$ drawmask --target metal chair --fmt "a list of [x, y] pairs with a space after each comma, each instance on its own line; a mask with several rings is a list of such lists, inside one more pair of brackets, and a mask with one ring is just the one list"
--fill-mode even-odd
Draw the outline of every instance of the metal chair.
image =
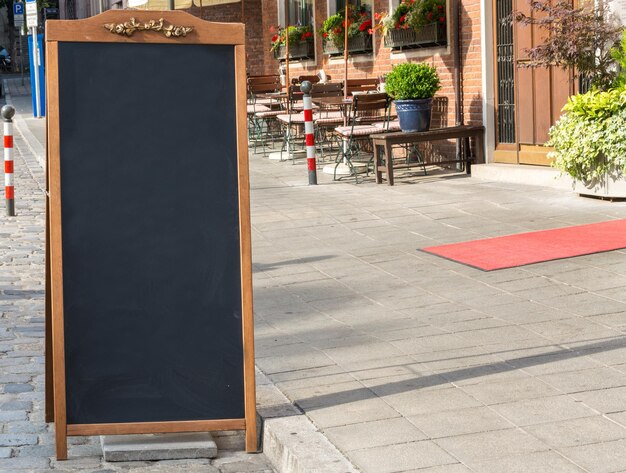
[[336, 158], [336, 162], [332, 179], [337, 180], [337, 168], [342, 162], [349, 167], [350, 175], [354, 175], [357, 184], [358, 182], [358, 171], [354, 163], [361, 162], [366, 162], [366, 175], [369, 175], [370, 169], [373, 165], [373, 153], [364, 151], [364, 144], [369, 143], [369, 135], [382, 132], [380, 128], [374, 124], [383, 122], [383, 129], [389, 121], [389, 109], [391, 100], [386, 93], [376, 93], [372, 94], [363, 94], [354, 96], [347, 126], [336, 127], [335, 131], [341, 142], [341, 146]]

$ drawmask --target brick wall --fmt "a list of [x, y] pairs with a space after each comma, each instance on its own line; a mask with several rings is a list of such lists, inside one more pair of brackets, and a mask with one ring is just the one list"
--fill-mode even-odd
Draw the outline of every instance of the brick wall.
[[260, 14], [263, 0], [243, 0], [243, 2], [233, 3], [200, 8], [194, 7], [188, 10], [188, 12], [205, 20], [217, 22], [243, 22], [246, 26], [246, 40], [247, 70], [250, 75], [264, 74], [266, 62], [270, 59], [268, 55], [266, 60], [266, 49], [264, 39], [264, 18], [261, 22]]
[[[455, 121], [454, 73], [452, 47], [417, 50], [398, 54], [383, 46], [383, 39], [381, 33], [375, 33], [373, 40], [375, 53], [368, 55], [358, 55], [350, 59], [348, 71], [349, 77], [354, 78], [376, 77], [389, 72], [394, 65], [403, 62], [426, 62], [436, 66], [442, 81], [442, 89], [438, 94], [448, 98], [448, 111], [447, 124], [452, 125]], [[462, 101], [465, 123], [482, 124], [482, 96], [480, 18], [480, 0], [464, 0], [461, 7], [462, 77]], [[291, 75], [310, 74], [322, 69], [335, 80], [341, 80], [344, 76], [343, 58], [330, 58], [322, 54], [322, 36], [316, 33], [316, 61], [292, 62]], [[268, 31], [269, 25], [277, 23], [277, 0], [263, 0], [263, 45], [266, 49], [264, 69], [265, 73], [277, 72], [278, 62], [267, 53], [271, 35]], [[327, 15], [327, 0], [315, 0], [315, 30], [319, 29]], [[379, 12], [389, 11], [389, 0], [374, 0], [374, 11]], [[452, 38], [449, 32], [449, 43]]]

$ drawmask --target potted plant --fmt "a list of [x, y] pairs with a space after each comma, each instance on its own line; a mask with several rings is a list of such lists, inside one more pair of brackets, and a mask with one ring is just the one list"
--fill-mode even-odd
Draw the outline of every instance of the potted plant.
[[[348, 12], [348, 19], [347, 24], [348, 32], [348, 52], [364, 52], [372, 50], [372, 23], [371, 14], [366, 4], [356, 8], [350, 5]], [[323, 49], [325, 54], [339, 54], [343, 53], [344, 47], [346, 22], [344, 19], [345, 11], [343, 10], [326, 19], [319, 31], [323, 38]]]
[[395, 105], [401, 128], [403, 132], [420, 131], [425, 131], [429, 129], [432, 109], [432, 99], [437, 91], [441, 88], [439, 77], [435, 68], [424, 63], [403, 63], [395, 66], [386, 79], [386, 93], [395, 100]]
[[274, 54], [275, 58], [280, 60], [285, 59], [286, 53], [286, 39], [288, 34], [289, 44], [289, 55], [290, 59], [308, 58], [313, 56], [313, 32], [311, 26], [289, 26], [287, 29], [274, 27], [270, 28], [270, 32], [276, 33], [272, 36], [270, 49]]
[[618, 198], [626, 197], [626, 134], [626, 87], [622, 85], [607, 91], [600, 91], [596, 89], [571, 97], [564, 108], [564, 113], [549, 132], [550, 139], [545, 145], [555, 148], [547, 155], [553, 159], [552, 166], [573, 177], [573, 187], [579, 194]]
[[385, 47], [397, 48], [412, 47], [422, 47], [428, 45], [438, 45], [446, 43], [446, 17], [445, 0], [403, 0], [391, 14], [376, 14], [375, 19], [377, 23], [375, 29], [383, 32]]

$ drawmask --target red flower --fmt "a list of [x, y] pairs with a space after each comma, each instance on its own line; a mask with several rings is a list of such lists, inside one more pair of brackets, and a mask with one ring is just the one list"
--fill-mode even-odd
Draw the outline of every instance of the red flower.
[[372, 35], [374, 31], [371, 27], [369, 30], [368, 28], [368, 34]]
[[272, 42], [276, 42], [277, 41], [279, 37], [278, 35], [274, 35], [271, 40]]
[[433, 14], [434, 13], [430, 12], [426, 15], [427, 20], [430, 20], [428, 21], [432, 20]]
[[312, 32], [308, 31], [310, 32], [306, 32], [301, 36], [301, 40], [306, 40], [306, 39], [311, 37], [312, 36]]
[[276, 31], [276, 27], [275, 26], [270, 26], [269, 31], [269, 32], [274, 33]]
[[442, 23], [446, 22], [445, 21], [445, 17], [442, 17], [438, 20]]
[[403, 15], [399, 18], [399, 22], [400, 24], [405, 22], [406, 18], [406, 14], [404, 15]]
[[437, 7], [439, 10], [443, 10], [443, 6], [442, 5], [438, 5]]
[[376, 12], [374, 15], [374, 19], [379, 22], [382, 17], [382, 15]]
[[359, 26], [359, 30], [362, 32], [367, 30], [371, 28], [372, 24], [372, 21], [370, 20], [366, 20]]

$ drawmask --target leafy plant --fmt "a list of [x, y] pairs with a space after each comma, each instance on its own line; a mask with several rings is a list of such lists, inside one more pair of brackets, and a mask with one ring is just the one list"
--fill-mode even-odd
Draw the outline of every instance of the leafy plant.
[[572, 69], [575, 73], [591, 80], [593, 86], [606, 90], [612, 85], [616, 75], [611, 50], [620, 37], [622, 29], [610, 15], [605, 0], [598, 0], [594, 2], [583, 2], [580, 7], [573, 7], [571, 0], [561, 0], [553, 4], [546, 0], [533, 0], [530, 4], [532, 13], [528, 15], [520, 12], [513, 12], [513, 18], [524, 25], [535, 25], [545, 32], [546, 41], [538, 46], [525, 50], [531, 62], [520, 66], [527, 67], [542, 67], [555, 65], [567, 69]]
[[614, 47], [611, 51], [611, 56], [616, 63], [618, 68], [618, 71], [613, 85], [616, 87], [621, 87], [626, 86], [626, 31], [624, 31], [620, 42], [618, 46]]
[[424, 63], [404, 63], [395, 66], [392, 71], [388, 74], [386, 81], [386, 91], [392, 98], [400, 100], [413, 99], [421, 99], [432, 98], [441, 87], [439, 77], [435, 68]]
[[445, 23], [446, 19], [445, 4], [445, 0], [403, 0], [391, 14], [376, 14], [375, 19], [377, 23], [375, 29], [381, 29], [385, 35], [390, 29], [410, 29], [419, 30], [429, 24], [438, 22]]
[[283, 28], [276, 29], [271, 27], [270, 31], [277, 33], [271, 38], [271, 46], [270, 50], [272, 51], [276, 50], [280, 46], [286, 44], [286, 37], [288, 36], [289, 40], [289, 44], [294, 46], [306, 41], [312, 41], [313, 38], [313, 34], [311, 26], [289, 26], [287, 29]]
[[414, 7], [408, 18], [408, 22], [411, 28], [418, 30], [429, 24], [437, 22], [441, 23], [445, 23], [446, 18], [445, 5], [445, 0], [422, 0], [414, 3]]
[[576, 179], [585, 182], [590, 182], [607, 173], [626, 173], [626, 135], [624, 131], [626, 124], [626, 88], [620, 87], [604, 92], [595, 90], [571, 97], [564, 109], [565, 113], [550, 130], [550, 139], [546, 145], [555, 148], [549, 155], [553, 160], [552, 165]]
[[[367, 5], [362, 5], [358, 8], [349, 4], [348, 11], [347, 31], [349, 39], [358, 35], [372, 35], [372, 23], [371, 14]], [[345, 36], [346, 21], [344, 19], [345, 11], [343, 10], [325, 19], [319, 31], [325, 41], [330, 41], [339, 48], [343, 47]]]

